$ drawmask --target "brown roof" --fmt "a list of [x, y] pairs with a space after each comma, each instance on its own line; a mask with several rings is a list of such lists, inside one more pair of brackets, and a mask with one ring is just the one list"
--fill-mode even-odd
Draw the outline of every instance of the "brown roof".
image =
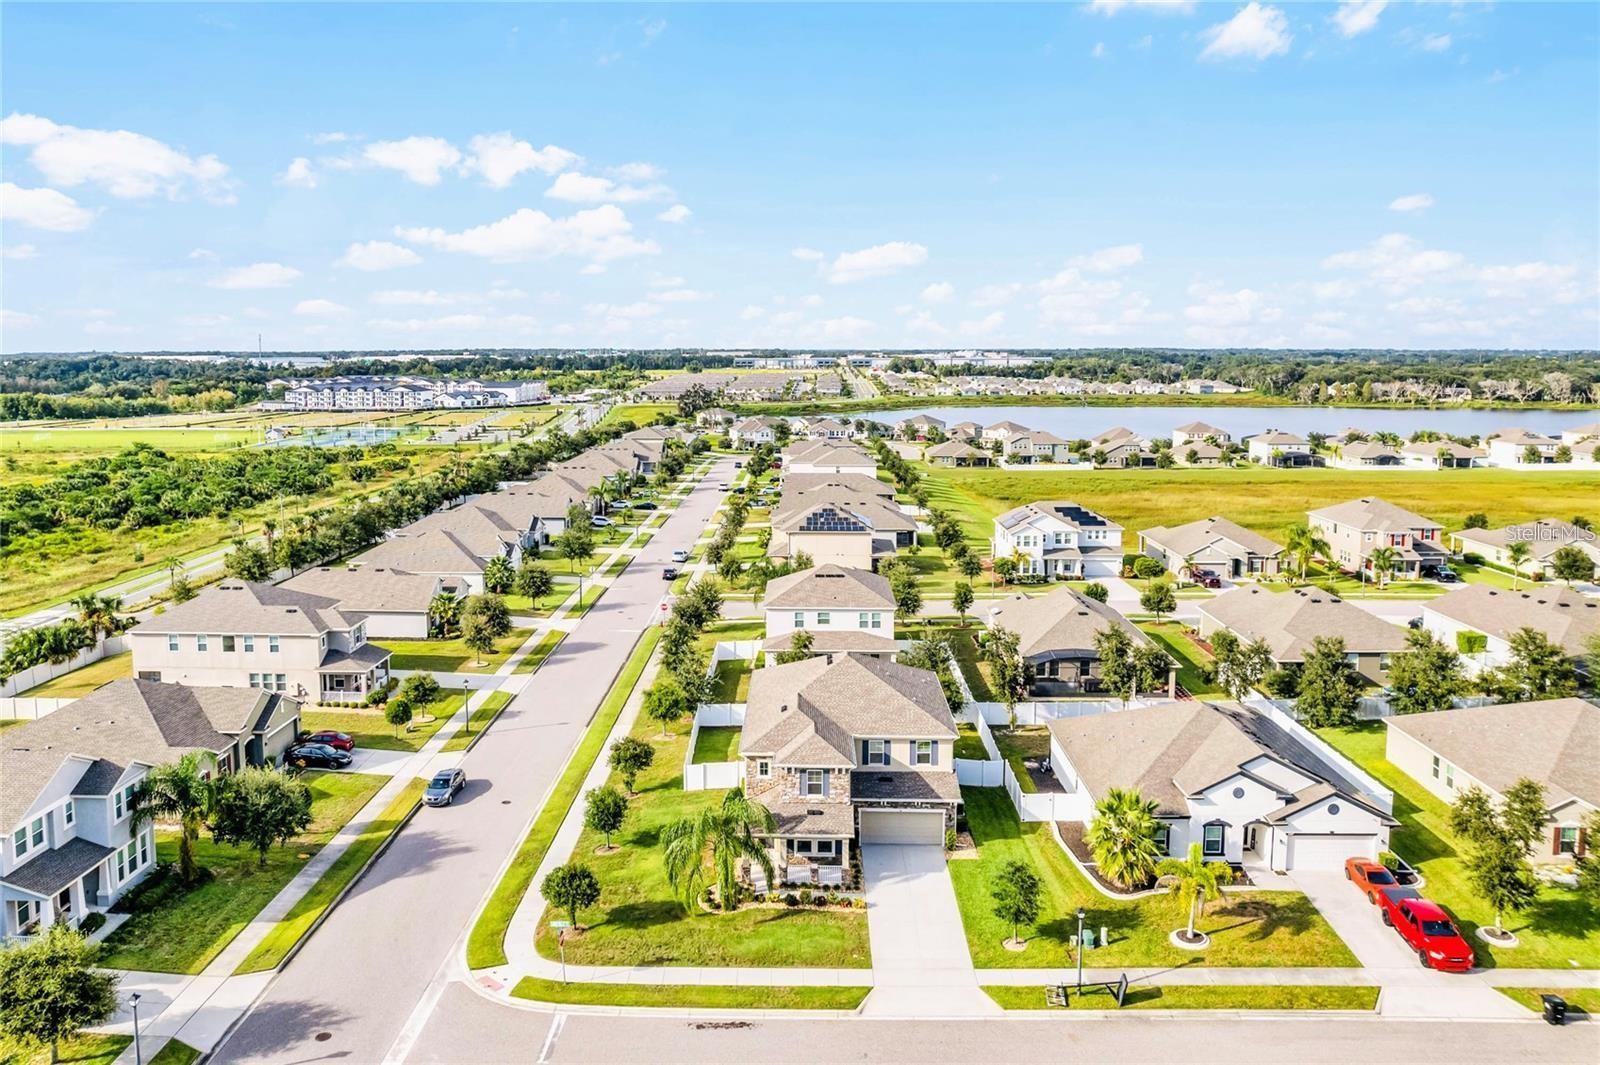
[[[1274, 558], [1284, 550], [1280, 545], [1223, 517], [1215, 516], [1175, 527], [1158, 527], [1144, 530], [1144, 538], [1175, 554], [1185, 557], [1217, 545], [1228, 555], [1242, 557], [1244, 552]], [[1243, 553], [1235, 549], [1243, 548]]]
[[[867, 631], [854, 629], [807, 629], [813, 640], [811, 651], [816, 654], [849, 652], [894, 653], [900, 644], [894, 638]], [[771, 652], [780, 652], [792, 649], [795, 633], [792, 631], [764, 639], [761, 650]]]
[[1440, 524], [1376, 497], [1365, 497], [1309, 511], [1311, 517], [1324, 519], [1365, 531], [1402, 532], [1420, 528], [1441, 528]]
[[828, 487], [837, 487], [863, 498], [877, 498], [892, 499], [895, 490], [892, 485], [873, 476], [854, 473], [825, 473], [788, 473], [783, 476], [783, 490], [786, 498]]
[[773, 816], [775, 824], [774, 836], [813, 836], [850, 838], [854, 836], [854, 808], [849, 802], [797, 799], [763, 804]]
[[353, 561], [362, 566], [378, 566], [410, 572], [452, 574], [479, 574], [490, 558], [500, 556], [499, 550], [487, 555], [480, 553], [462, 541], [453, 531], [432, 528], [414, 533], [403, 531], [385, 542], [356, 557]]
[[1318, 588], [1274, 592], [1252, 587], [1235, 589], [1199, 604], [1197, 609], [1246, 640], [1263, 639], [1277, 662], [1302, 662], [1317, 637], [1341, 638], [1348, 653], [1393, 653], [1406, 649], [1405, 630]]
[[1123, 629], [1138, 644], [1149, 644], [1149, 638], [1115, 609], [1091, 599], [1072, 588], [1065, 586], [1042, 597], [1030, 598], [1019, 595], [1004, 600], [993, 617], [993, 624], [1016, 633], [1019, 638], [1019, 652], [1024, 658], [1065, 653], [1094, 654], [1096, 634], [1112, 626]]
[[1564, 587], [1547, 585], [1519, 591], [1508, 591], [1485, 585], [1466, 585], [1425, 604], [1423, 608], [1476, 630], [1506, 640], [1519, 629], [1527, 627], [1541, 632], [1571, 655], [1576, 656], [1585, 653], [1587, 640], [1600, 630], [1600, 601]]
[[896, 606], [887, 578], [873, 572], [834, 564], [828, 564], [777, 578], [768, 583], [764, 604], [766, 609], [892, 609]]
[[1532, 558], [1545, 559], [1562, 547], [1571, 544], [1587, 549], [1591, 557], [1600, 554], [1600, 545], [1592, 531], [1582, 529], [1567, 521], [1551, 518], [1544, 518], [1496, 529], [1463, 529], [1453, 535], [1467, 542], [1502, 549], [1515, 541], [1525, 542], [1529, 546]]
[[441, 580], [437, 575], [417, 574], [377, 567], [317, 567], [307, 570], [284, 582], [279, 587], [308, 593], [315, 589], [316, 593], [336, 600], [341, 611], [362, 613], [379, 612], [425, 612], [440, 586]]
[[190, 601], [169, 606], [164, 613], [152, 615], [137, 626], [137, 633], [250, 633], [266, 635], [318, 635], [331, 631], [347, 631], [360, 622], [359, 616], [344, 613], [337, 599], [309, 593], [285, 586], [228, 579], [201, 591]]
[[1600, 809], [1600, 707], [1577, 697], [1544, 701], [1501, 704], [1385, 718], [1389, 727], [1406, 734], [1500, 794], [1524, 777], [1544, 784], [1546, 799], [1552, 809], [1575, 798]]

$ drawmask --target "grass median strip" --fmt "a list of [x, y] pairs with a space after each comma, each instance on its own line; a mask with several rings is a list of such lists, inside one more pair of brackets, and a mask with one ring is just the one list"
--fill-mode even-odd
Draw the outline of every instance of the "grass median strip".
[[[1366, 986], [1246, 985], [1197, 985], [1193, 986], [1130, 986], [1121, 1009], [1234, 1010], [1326, 1010], [1369, 1011], [1376, 1008], [1379, 988]], [[1044, 986], [983, 986], [984, 992], [1006, 1010], [1061, 1009], [1048, 1004]], [[1080, 1010], [1118, 1010], [1113, 994], [1100, 985], [1080, 995], [1069, 988], [1066, 1008]]]
[[855, 1010], [870, 991], [870, 987], [797, 986], [640, 985], [613, 983], [566, 983], [524, 976], [512, 990], [512, 997], [563, 1005], [599, 1005], [632, 1007], [749, 1009]]
[[[58, 1061], [63, 1065], [111, 1065], [132, 1041], [130, 1036], [86, 1033], [61, 1041]], [[50, 1047], [24, 1046], [4, 1036], [0, 1036], [0, 1065], [45, 1065], [51, 1061]]]
[[291, 949], [355, 878], [386, 839], [396, 830], [419, 801], [426, 782], [420, 778], [412, 780], [379, 816], [370, 824], [244, 960], [235, 971], [236, 975], [272, 969], [281, 963]]
[[1600, 1016], [1600, 988], [1542, 988], [1498, 987], [1498, 991], [1534, 1012], [1541, 1012], [1543, 1008], [1541, 994], [1558, 995], [1568, 1003], [1568, 1017]]
[[561, 630], [552, 630], [545, 633], [533, 650], [519, 662], [512, 671], [516, 674], [534, 673], [553, 652], [567, 634]]
[[482, 733], [510, 701], [512, 697], [511, 693], [501, 691], [490, 694], [481, 706], [471, 713], [466, 728], [460, 729], [446, 740], [440, 749], [441, 753], [460, 751], [466, 750], [475, 738]]
[[507, 961], [503, 940], [516, 909], [530, 885], [539, 864], [581, 788], [582, 783], [645, 668], [660, 638], [661, 629], [653, 626], [647, 630], [624, 665], [589, 726], [503, 878], [494, 889], [468, 940], [467, 958], [470, 969], [480, 969], [503, 964]]
[[192, 1065], [200, 1056], [200, 1051], [193, 1047], [177, 1039], [169, 1039], [162, 1047], [159, 1052], [150, 1059], [150, 1065]]

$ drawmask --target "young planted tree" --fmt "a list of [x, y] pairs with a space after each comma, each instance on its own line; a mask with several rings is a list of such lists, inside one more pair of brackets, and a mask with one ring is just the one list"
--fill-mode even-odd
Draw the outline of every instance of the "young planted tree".
[[1141, 608], [1155, 616], [1158, 623], [1164, 614], [1171, 613], [1177, 609], [1176, 595], [1171, 582], [1164, 580], [1155, 580], [1142, 593], [1140, 597]]
[[960, 581], [954, 585], [952, 596], [952, 608], [957, 612], [961, 627], [966, 628], [968, 613], [973, 605], [975, 597], [971, 584], [966, 581]]
[[6, 1060], [31, 1061], [31, 1047], [48, 1045], [51, 1065], [58, 1063], [60, 1045], [85, 1029], [108, 1023], [116, 1009], [117, 977], [94, 967], [100, 949], [89, 942], [86, 936], [63, 923], [55, 924], [43, 935], [26, 944], [0, 950], [0, 1033], [24, 1048], [19, 1057]]
[[601, 894], [599, 882], [594, 873], [585, 865], [578, 863], [569, 863], [552, 870], [544, 879], [540, 887], [541, 895], [550, 906], [566, 913], [572, 928], [579, 929], [578, 914], [580, 910], [592, 906], [598, 902]]
[[1451, 807], [1450, 822], [1452, 830], [1472, 844], [1465, 863], [1471, 885], [1496, 914], [1488, 934], [1499, 939], [1509, 937], [1503, 926], [1505, 913], [1525, 911], [1536, 901], [1540, 884], [1528, 860], [1529, 848], [1543, 836], [1547, 815], [1543, 787], [1533, 780], [1521, 779], [1507, 791], [1504, 801], [1497, 809], [1487, 794], [1474, 785], [1459, 795]]
[[1511, 565], [1513, 584], [1513, 590], [1517, 590], [1523, 567], [1532, 555], [1531, 545], [1522, 540], [1514, 540], [1506, 547], [1506, 556]]
[[643, 698], [642, 709], [647, 719], [658, 722], [660, 726], [659, 738], [666, 739], [668, 726], [694, 711], [696, 706], [671, 674], [667, 674], [659, 677]]
[[224, 561], [224, 572], [228, 575], [242, 580], [254, 582], [266, 581], [272, 575], [273, 563], [269, 553], [256, 545], [240, 542]]
[[631, 795], [635, 793], [635, 785], [638, 775], [653, 764], [655, 750], [651, 745], [631, 736], [624, 736], [616, 741], [611, 748], [608, 763], [610, 768], [621, 776], [626, 790]]
[[430, 673], [415, 673], [405, 679], [400, 688], [400, 694], [415, 708], [424, 708], [439, 698], [442, 690], [437, 680]]
[[237, 846], [249, 846], [257, 851], [259, 867], [265, 867], [267, 854], [275, 843], [281, 846], [307, 829], [312, 823], [312, 797], [309, 787], [281, 770], [250, 766], [222, 777], [218, 780], [211, 822], [213, 835], [217, 842]]
[[393, 727], [393, 733], [397, 738], [399, 730], [403, 725], [409, 733], [414, 712], [410, 702], [402, 696], [390, 700], [385, 707], [385, 720]]
[[776, 656], [777, 664], [787, 664], [804, 661], [811, 657], [814, 644], [814, 637], [810, 631], [801, 629], [793, 632], [791, 636], [791, 645], [789, 649], [779, 652]]
[[611, 837], [622, 829], [629, 807], [629, 798], [613, 787], [605, 786], [588, 791], [586, 796], [585, 825], [592, 830], [601, 833], [605, 838], [604, 849], [608, 853], [612, 850]]
[[1001, 557], [993, 559], [992, 570], [995, 581], [1009, 584], [1017, 572], [1017, 563], [1015, 559], [1008, 557]]
[[1392, 657], [1388, 676], [1391, 689], [1390, 704], [1397, 714], [1423, 713], [1449, 709], [1455, 698], [1465, 693], [1469, 687], [1463, 663], [1458, 653], [1438, 640], [1425, 629], [1408, 630], [1406, 637], [1407, 650]]
[[960, 555], [957, 560], [957, 568], [964, 578], [969, 582], [976, 580], [982, 573], [982, 561], [973, 551], [968, 550]]
[[1200, 844], [1192, 842], [1185, 859], [1167, 858], [1157, 864], [1156, 873], [1158, 877], [1172, 877], [1173, 888], [1188, 911], [1187, 927], [1181, 934], [1186, 941], [1193, 943], [1200, 939], [1196, 926], [1207, 900], [1220, 897], [1222, 887], [1232, 879], [1232, 871], [1226, 862], [1204, 859]]
[[756, 834], [771, 834], [775, 824], [771, 813], [762, 805], [747, 798], [742, 789], [735, 788], [726, 794], [721, 805], [703, 810], [697, 815], [683, 818], [668, 826], [661, 836], [667, 881], [679, 894], [686, 909], [691, 908], [705, 881], [708, 867], [713, 873], [718, 889], [718, 901], [724, 910], [736, 909], [738, 896], [737, 872], [740, 860], [750, 860], [760, 865], [769, 883], [776, 879], [771, 857]]
[[895, 614], [897, 621], [908, 622], [922, 610], [923, 598], [915, 574], [908, 566], [896, 566], [890, 578], [890, 591], [896, 602]]
[[1309, 727], [1318, 728], [1353, 724], [1363, 685], [1359, 675], [1345, 657], [1345, 645], [1341, 638], [1317, 637], [1313, 639], [1312, 651], [1306, 655], [1298, 679], [1296, 710], [1300, 720]]
[[428, 618], [433, 632], [438, 636], [448, 638], [458, 629], [463, 606], [462, 600], [452, 592], [438, 592], [430, 601], [428, 609]]
[[1094, 818], [1083, 836], [1102, 875], [1125, 890], [1133, 890], [1152, 879], [1162, 855], [1155, 838], [1158, 824], [1155, 815], [1158, 805], [1154, 800], [1146, 800], [1134, 789], [1111, 788], [1096, 805]]
[[524, 562], [518, 571], [512, 588], [516, 594], [526, 598], [536, 606], [539, 600], [553, 591], [554, 587], [553, 577], [548, 570], [531, 562]]
[[553, 543], [558, 556], [568, 561], [570, 569], [575, 571], [578, 564], [585, 562], [594, 556], [594, 542], [589, 510], [579, 503], [574, 503], [568, 508], [562, 532], [556, 536]]
[[489, 592], [499, 595], [510, 591], [517, 575], [510, 560], [503, 556], [496, 556], [486, 563], [483, 570], [483, 578], [485, 589]]
[[178, 868], [180, 881], [186, 886], [193, 885], [199, 872], [194, 851], [202, 826], [211, 814], [215, 795], [215, 776], [207, 776], [199, 754], [188, 754], [173, 763], [155, 767], [138, 784], [132, 798], [132, 824], [135, 835], [147, 824], [155, 820], [174, 821], [179, 824]]
[[1019, 637], [1017, 633], [998, 625], [990, 630], [983, 644], [983, 655], [990, 668], [992, 686], [1007, 710], [1010, 728], [1016, 728], [1015, 705], [1026, 693], [1027, 679], [1019, 648]]
[[1101, 673], [1100, 678], [1103, 686], [1118, 696], [1125, 707], [1137, 688], [1137, 679], [1132, 658], [1133, 640], [1121, 627], [1110, 625], [1095, 634], [1094, 643]]
[[1020, 936], [1020, 926], [1034, 924], [1038, 919], [1041, 909], [1042, 881], [1028, 864], [1020, 860], [1010, 860], [999, 870], [991, 887], [991, 897], [994, 901], [993, 914], [1012, 929], [1006, 945], [1021, 949], [1027, 944]]

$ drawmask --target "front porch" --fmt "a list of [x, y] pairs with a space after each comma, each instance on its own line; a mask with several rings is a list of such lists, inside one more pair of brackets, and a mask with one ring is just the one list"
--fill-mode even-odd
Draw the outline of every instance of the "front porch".
[[383, 688], [389, 681], [391, 652], [372, 644], [365, 644], [354, 652], [332, 655], [319, 668], [319, 702], [360, 702], [371, 692]]
[[[77, 838], [17, 868], [0, 883], [0, 896], [4, 899], [0, 920], [0, 939], [8, 941], [29, 939], [63, 923], [75, 928], [90, 914], [104, 911], [114, 900], [110, 890], [111, 878], [107, 860], [115, 853], [112, 848]], [[148, 836], [142, 838], [148, 855]]]

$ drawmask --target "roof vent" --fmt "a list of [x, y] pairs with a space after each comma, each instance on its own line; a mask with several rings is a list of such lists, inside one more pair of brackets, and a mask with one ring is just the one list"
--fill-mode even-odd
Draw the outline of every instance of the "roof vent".
[[779, 708], [779, 713], [784, 714], [789, 711], [789, 707], [787, 703], [782, 703]]
[[887, 784], [893, 783], [893, 777], [886, 775], [880, 775], [876, 778], [878, 783]]

